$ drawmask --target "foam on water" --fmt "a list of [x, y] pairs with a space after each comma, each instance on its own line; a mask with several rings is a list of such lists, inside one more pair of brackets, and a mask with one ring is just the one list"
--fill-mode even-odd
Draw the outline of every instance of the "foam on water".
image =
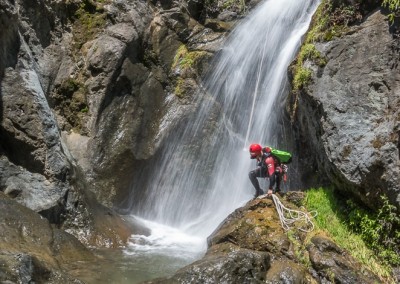
[[125, 250], [125, 254], [130, 256], [148, 254], [153, 256], [158, 255], [171, 256], [191, 260], [201, 255], [206, 248], [206, 242], [204, 238], [188, 234], [179, 229], [140, 218], [136, 217], [134, 218], [142, 223], [145, 227], [150, 228], [151, 232], [149, 236], [141, 235], [132, 235]]

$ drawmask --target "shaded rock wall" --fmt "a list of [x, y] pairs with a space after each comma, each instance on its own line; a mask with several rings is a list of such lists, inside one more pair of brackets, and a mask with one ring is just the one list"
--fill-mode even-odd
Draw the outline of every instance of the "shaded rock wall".
[[[198, 76], [207, 69], [208, 60], [219, 48], [225, 32], [231, 28], [238, 17], [247, 11], [246, 5], [227, 7], [220, 3], [214, 8], [202, 1], [101, 1], [81, 0], [67, 1], [42, 0], [34, 2], [27, 0], [16, 1], [0, 0], [0, 131], [0, 190], [20, 203], [48, 218], [50, 222], [72, 233], [86, 243], [106, 246], [121, 245], [134, 230], [109, 208], [124, 199], [127, 194], [134, 172], [153, 157], [167, 135], [192, 108], [193, 97], [199, 87], [197, 83]], [[179, 62], [185, 58], [176, 57], [177, 51], [183, 44], [189, 52], [197, 53], [193, 66], [182, 67]], [[209, 29], [207, 22], [212, 9], [213, 18], [222, 12], [229, 13], [222, 20], [214, 19]]]
[[[61, 131], [65, 129], [66, 119], [60, 112], [59, 103], [66, 109], [73, 104], [74, 94], [82, 96], [86, 88], [79, 82], [63, 79], [69, 77], [76, 64], [72, 46], [71, 20], [66, 17], [77, 12], [79, 2], [40, 1], [33, 3], [29, 1], [2, 1], [0, 3], [2, 10], [0, 17], [1, 30], [0, 93], [0, 170], [0, 190], [23, 205], [39, 213], [57, 226], [68, 229], [86, 243], [90, 242], [104, 246], [118, 246], [125, 242], [134, 229], [130, 225], [124, 224], [123, 220], [110, 210], [99, 205], [91, 194], [87, 193], [89, 186], [79, 166], [61, 137]], [[59, 92], [59, 88], [63, 90], [65, 97], [61, 100], [53, 95]], [[103, 214], [107, 216], [107, 222], [102, 225], [100, 221]], [[79, 149], [80, 152], [87, 152], [87, 149]], [[81, 231], [86, 232], [83, 239]]]
[[[319, 67], [308, 61], [305, 65], [313, 70], [312, 82], [302, 92], [299, 99], [295, 124], [299, 131], [299, 141], [314, 151], [303, 152], [304, 163], [312, 167], [321, 174], [326, 176], [342, 191], [356, 196], [371, 207], [378, 207], [380, 194], [386, 194], [392, 203], [400, 207], [400, 182], [399, 135], [400, 119], [399, 114], [400, 98], [398, 65], [399, 61], [399, 38], [390, 31], [386, 16], [379, 11], [374, 11], [362, 24], [353, 26], [347, 34], [328, 42], [315, 44], [317, 49], [327, 61], [326, 67]], [[304, 175], [303, 179], [310, 179], [310, 175]]]
[[0, 209], [2, 213], [0, 216], [0, 228], [1, 232], [0, 239], [0, 281], [6, 283], [10, 282], [15, 283], [82, 283], [64, 270], [69, 265], [73, 264], [78, 261], [93, 261], [96, 257], [87, 249], [73, 236], [58, 229], [52, 228], [47, 220], [34, 212], [11, 199], [0, 192]]

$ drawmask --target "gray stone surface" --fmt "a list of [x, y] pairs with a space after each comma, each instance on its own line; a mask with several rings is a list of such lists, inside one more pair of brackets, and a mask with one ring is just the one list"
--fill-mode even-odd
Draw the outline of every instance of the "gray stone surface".
[[60, 266], [60, 262], [66, 268], [68, 264], [73, 264], [78, 261], [87, 261], [95, 259], [94, 255], [87, 249], [75, 238], [71, 235], [57, 229], [53, 229], [47, 220], [38, 214], [14, 201], [0, 192], [0, 226], [0, 281], [10, 281], [14, 283], [81, 283], [81, 282], [63, 271]]
[[[317, 48], [327, 60], [326, 67], [320, 68], [307, 63], [314, 71], [313, 81], [299, 97], [296, 123], [300, 129], [301, 140], [310, 148], [299, 155], [303, 155], [305, 167], [313, 165], [319, 172], [328, 176], [338, 189], [355, 195], [365, 203], [374, 208], [379, 204], [379, 196], [383, 193], [387, 195], [393, 204], [400, 205], [400, 158], [399, 154], [400, 126], [400, 73], [398, 68], [399, 58], [399, 39], [389, 32], [389, 28], [384, 15], [377, 11], [367, 18], [365, 22], [352, 28], [352, 32], [326, 43], [316, 44]], [[304, 179], [313, 178], [305, 175]]]

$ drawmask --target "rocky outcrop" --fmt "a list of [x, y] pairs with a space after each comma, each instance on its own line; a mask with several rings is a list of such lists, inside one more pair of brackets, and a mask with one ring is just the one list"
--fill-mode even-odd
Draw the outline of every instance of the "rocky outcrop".
[[[107, 246], [118, 246], [126, 242], [133, 230], [131, 223], [126, 222], [111, 210], [98, 204], [95, 197], [87, 191], [91, 188], [82, 172], [82, 167], [70, 153], [82, 152], [86, 154], [87, 150], [74, 148], [70, 152], [61, 136], [61, 130], [67, 130], [67, 124], [77, 126], [81, 120], [89, 117], [82, 107], [86, 105], [85, 85], [73, 80], [72, 71], [76, 69], [72, 45], [81, 38], [68, 32], [73, 15], [82, 13], [78, 2], [41, 1], [33, 3], [22, 1], [13, 2], [2, 0], [0, 4], [2, 12], [0, 16], [1, 33], [0, 90], [0, 136], [1, 140], [0, 151], [0, 190], [21, 204], [39, 213], [58, 227], [68, 230], [87, 244]], [[107, 221], [102, 221], [104, 214]]]
[[[238, 209], [226, 218], [223, 222], [208, 239], [208, 249], [204, 258], [177, 271], [174, 276], [164, 279], [156, 279], [145, 283], [283, 283], [379, 283], [379, 279], [369, 271], [365, 269], [351, 257], [349, 253], [340, 248], [327, 237], [322, 234], [309, 233], [310, 235], [292, 229], [291, 235], [282, 229], [273, 201], [266, 198], [250, 200], [244, 207]], [[286, 199], [297, 198], [297, 192], [289, 192], [288, 196], [281, 200], [288, 208], [299, 209], [293, 204], [287, 203]]]
[[[391, 32], [385, 15], [380, 11], [374, 11], [362, 24], [351, 27], [348, 33], [331, 41], [316, 44], [316, 48], [327, 61], [325, 66], [319, 67], [309, 60], [304, 64], [313, 70], [312, 82], [300, 93], [295, 122], [299, 135], [299, 143], [304, 143], [302, 149], [314, 149], [299, 151], [300, 159], [313, 168], [309, 173], [317, 172], [327, 176], [341, 191], [355, 196], [374, 209], [379, 206], [379, 196], [384, 193], [394, 205], [400, 206], [400, 156], [399, 152], [400, 130], [399, 50], [399, 38]], [[311, 179], [310, 175], [304, 175], [304, 180]]]
[[83, 283], [67, 272], [68, 266], [80, 261], [95, 261], [95, 256], [79, 242], [76, 238], [69, 234], [58, 229], [52, 228], [48, 221], [38, 214], [14, 201], [0, 192], [0, 228], [1, 232], [0, 237], [0, 283]]

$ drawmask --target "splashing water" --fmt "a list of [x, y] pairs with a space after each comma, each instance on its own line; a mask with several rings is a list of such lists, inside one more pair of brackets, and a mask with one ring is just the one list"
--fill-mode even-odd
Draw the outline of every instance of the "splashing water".
[[[319, 0], [269, 0], [259, 5], [230, 35], [223, 50], [217, 55], [211, 72], [203, 82], [205, 93], [199, 93], [198, 109], [184, 127], [180, 127], [170, 137], [151, 166], [145, 169], [140, 179], [136, 181], [129, 200], [133, 214], [156, 223], [148, 223], [153, 232], [151, 237], [133, 236], [132, 251], [160, 246], [180, 250], [174, 246], [183, 242], [168, 243], [165, 236], [159, 238], [159, 224], [175, 228], [161, 231], [168, 234], [197, 242], [198, 238], [205, 240], [226, 216], [253, 196], [254, 190], [248, 179], [248, 172], [252, 166], [247, 150], [248, 144], [254, 142], [279, 146], [277, 124], [279, 104], [283, 99], [287, 84], [287, 68], [294, 56], [300, 44], [301, 38], [306, 31]], [[201, 251], [205, 246], [199, 245], [195, 247]]]

